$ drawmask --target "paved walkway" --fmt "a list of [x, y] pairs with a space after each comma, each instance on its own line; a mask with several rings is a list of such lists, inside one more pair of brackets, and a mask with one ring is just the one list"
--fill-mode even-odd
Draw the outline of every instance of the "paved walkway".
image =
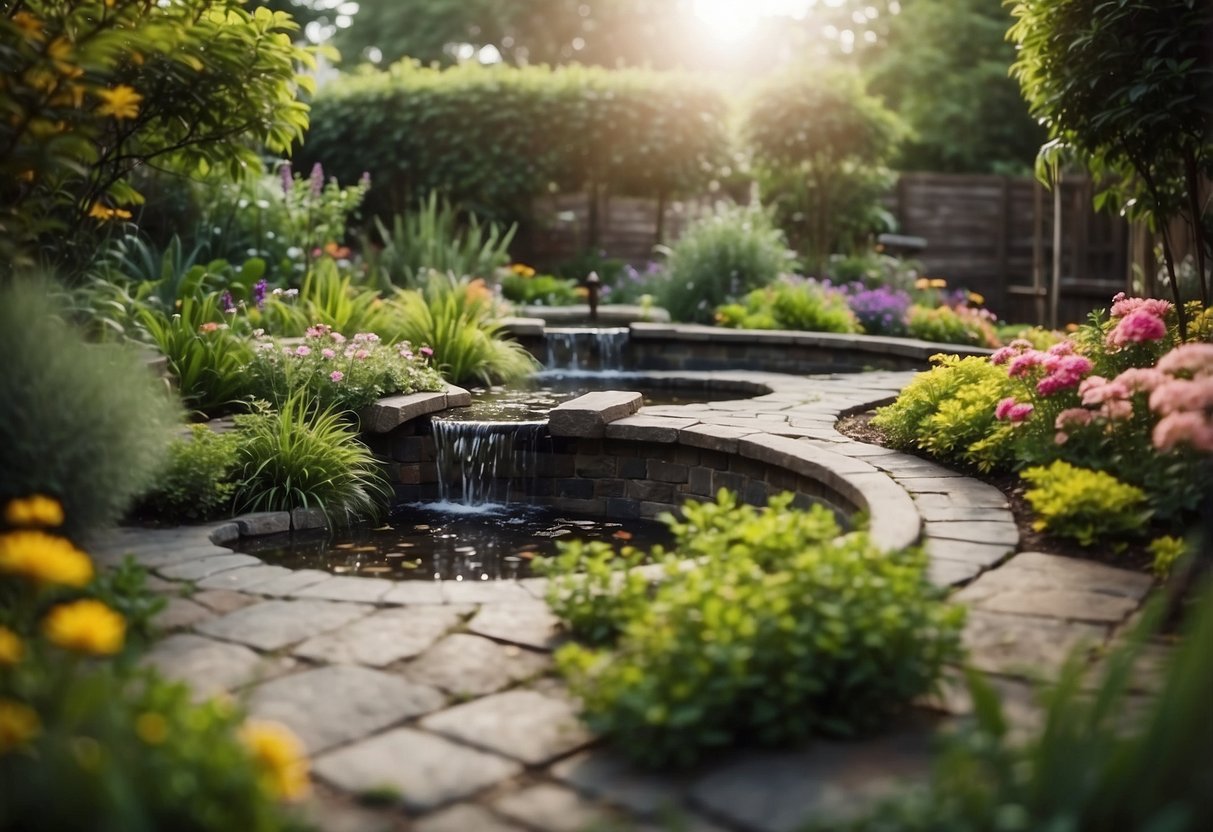
[[[158, 622], [167, 633], [147, 658], [166, 675], [190, 683], [199, 697], [232, 692], [257, 716], [281, 721], [297, 732], [311, 756], [317, 789], [308, 809], [322, 830], [416, 829], [420, 832], [561, 832], [587, 829], [785, 832], [811, 817], [856, 811], [896, 782], [926, 773], [931, 732], [942, 722], [964, 716], [971, 707], [955, 679], [885, 736], [858, 743], [815, 742], [803, 748], [776, 752], [740, 751], [677, 775], [638, 771], [583, 729], [549, 656], [562, 637], [543, 600], [544, 579], [491, 583], [396, 582], [274, 567], [210, 542], [211, 526], [166, 530], [120, 529], [98, 540], [92, 551], [104, 563], [129, 554], [154, 572], [153, 587], [170, 599]], [[852, 440], [834, 431], [838, 416], [890, 401], [913, 374], [881, 372], [802, 378], [786, 389], [748, 400], [644, 409], [640, 415], [762, 431], [864, 461], [889, 475], [911, 498], [920, 516], [934, 582], [960, 587], [954, 597], [970, 608], [965, 640], [973, 666], [993, 674], [1015, 722], [1028, 727], [1035, 717], [1028, 678], [1050, 678], [1074, 647], [1099, 647], [1122, 632], [1152, 586], [1148, 576], [1099, 564], [1017, 550], [1017, 527], [1000, 491], [931, 462]], [[1137, 686], [1147, 694], [1157, 675], [1143, 667]]]

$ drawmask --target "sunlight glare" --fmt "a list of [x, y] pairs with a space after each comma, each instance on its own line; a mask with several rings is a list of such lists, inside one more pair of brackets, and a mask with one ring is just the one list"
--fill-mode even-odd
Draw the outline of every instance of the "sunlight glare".
[[780, 15], [802, 18], [814, 0], [694, 0], [693, 11], [695, 18], [716, 38], [723, 41], [738, 41], [753, 32], [763, 18]]

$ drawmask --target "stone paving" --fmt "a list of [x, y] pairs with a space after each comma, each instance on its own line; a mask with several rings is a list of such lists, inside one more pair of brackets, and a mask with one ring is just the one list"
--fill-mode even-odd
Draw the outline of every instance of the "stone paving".
[[[783, 751], [738, 751], [688, 772], [656, 773], [636, 769], [590, 734], [577, 718], [577, 707], [552, 671], [551, 651], [564, 637], [543, 601], [544, 579], [479, 584], [402, 582], [275, 567], [212, 542], [287, 521], [253, 516], [241, 524], [171, 529], [119, 529], [98, 539], [91, 549], [102, 564], [129, 555], [152, 570], [152, 587], [169, 599], [157, 622], [166, 633], [146, 658], [165, 675], [189, 683], [198, 697], [233, 693], [255, 716], [282, 721], [298, 734], [311, 755], [316, 792], [306, 810], [321, 830], [417, 829], [421, 832], [562, 832], [589, 829], [785, 832], [811, 818], [855, 812], [899, 783], [925, 775], [933, 731], [971, 711], [963, 687], [953, 676], [888, 734], [852, 744], [822, 741]], [[929, 461], [851, 440], [833, 429], [838, 417], [891, 401], [913, 373], [876, 372], [859, 375], [784, 377], [767, 385], [775, 392], [741, 401], [649, 408], [611, 423], [618, 435], [637, 428], [695, 430], [714, 436], [773, 437], [854, 460], [853, 475], [888, 479], [911, 498], [935, 583], [958, 587], [954, 598], [970, 607], [965, 639], [972, 666], [991, 673], [1015, 724], [1027, 727], [1036, 716], [1029, 680], [1048, 680], [1074, 648], [1095, 651], [1122, 632], [1152, 587], [1149, 577], [1109, 566], [1032, 552], [1019, 552], [1015, 522], [1001, 492]], [[1157, 646], [1134, 686], [1147, 694], [1166, 648]]]

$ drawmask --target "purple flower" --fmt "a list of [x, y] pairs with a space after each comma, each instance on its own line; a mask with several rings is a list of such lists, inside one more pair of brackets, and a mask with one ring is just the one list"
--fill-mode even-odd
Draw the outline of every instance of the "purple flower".
[[268, 289], [268, 281], [265, 279], [261, 279], [254, 284], [252, 292], [252, 297], [255, 305], [258, 309], [262, 307], [266, 297]]
[[230, 291], [225, 290], [220, 297], [219, 303], [224, 313], [233, 315], [237, 313], [238, 309], [237, 305]]
[[316, 162], [313, 166], [309, 180], [310, 189], [312, 196], [320, 196], [322, 192], [324, 183], [324, 171], [320, 162]]
[[292, 167], [289, 161], [283, 164], [280, 169], [280, 173], [283, 190], [285, 194], [291, 193], [293, 186], [293, 174]]
[[311, 353], [311, 349], [305, 345], [300, 345], [295, 349], [294, 353], [296, 356], [303, 357], [308, 355]]
[[912, 302], [908, 293], [886, 286], [869, 289], [858, 283], [853, 283], [843, 287], [849, 306], [867, 333], [876, 334], [896, 335], [904, 332], [904, 319]]
[[361, 176], [359, 180], [359, 185], [364, 188], [369, 188], [371, 184], [371, 175], [369, 171], [364, 171]]
[[335, 383], [340, 382], [344, 378], [344, 374], [340, 370], [335, 370], [330, 373], [329, 377], [331, 381]]

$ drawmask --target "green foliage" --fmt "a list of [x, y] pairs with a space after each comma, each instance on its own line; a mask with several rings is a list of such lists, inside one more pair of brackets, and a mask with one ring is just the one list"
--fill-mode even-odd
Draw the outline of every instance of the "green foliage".
[[801, 71], [780, 74], [760, 88], [747, 115], [745, 133], [756, 163], [765, 201], [777, 208], [780, 224], [822, 275], [829, 255], [836, 251], [854, 251], [878, 225], [879, 201], [890, 181], [884, 168], [903, 132], [897, 118], [875, 98], [868, 95], [857, 74], [845, 72]]
[[569, 192], [609, 185], [613, 191], [643, 195], [690, 193], [707, 186], [724, 158], [725, 104], [719, 92], [698, 79], [639, 70], [613, 71], [581, 67], [486, 67], [470, 63], [443, 70], [403, 62], [384, 72], [364, 72], [329, 83], [316, 94], [308, 137], [297, 158], [304, 165], [317, 161], [346, 181], [369, 169], [376, 184], [371, 196], [376, 212], [407, 210], [434, 191], [482, 217], [511, 220], [527, 216], [531, 199], [553, 184]]
[[170, 371], [175, 378], [182, 397], [189, 406], [209, 414], [229, 409], [248, 392], [247, 381], [242, 374], [242, 368], [251, 360], [252, 352], [247, 341], [230, 330], [219, 302], [219, 294], [210, 293], [197, 297], [186, 297], [174, 315], [149, 306], [138, 307], [137, 312], [139, 321], [151, 340], [167, 359]]
[[1058, 459], [1049, 465], [1027, 468], [1020, 475], [1031, 486], [1024, 495], [1038, 518], [1032, 522], [1034, 528], [1076, 540], [1080, 545], [1089, 546], [1098, 540], [1140, 534], [1152, 514], [1146, 504], [1146, 493], [1140, 489], [1124, 483], [1108, 473], [1078, 468]]
[[937, 366], [916, 376], [891, 405], [878, 409], [873, 424], [880, 428], [894, 447], [924, 449], [943, 461], [968, 463], [987, 471], [1008, 460], [1012, 451], [1012, 437], [1007, 426], [995, 421], [996, 404], [1014, 391], [1014, 385], [1003, 369], [983, 358], [940, 355], [933, 358]]
[[[611, 544], [601, 541], [574, 541], [560, 544], [558, 554], [554, 557], [537, 559], [532, 566], [537, 574], [550, 577], [546, 599], [551, 608], [577, 638], [593, 645], [609, 645], [617, 639], [628, 622], [639, 617], [650, 601], [652, 582], [639, 567], [646, 561], [645, 553], [632, 547], [626, 547], [617, 553]], [[666, 560], [667, 567], [672, 564], [677, 570], [677, 561]]]
[[507, 300], [525, 305], [564, 306], [575, 304], [581, 299], [576, 291], [577, 285], [575, 281], [544, 274], [528, 276], [512, 272], [501, 279], [502, 296]]
[[154, 488], [142, 498], [141, 509], [169, 522], [195, 522], [209, 520], [229, 512], [236, 487], [234, 476], [239, 464], [238, 454], [239, 436], [234, 432], [218, 433], [203, 425], [192, 425], [188, 437], [174, 439], [170, 446], [166, 465], [157, 475]]
[[273, 339], [259, 339], [251, 362], [243, 371], [255, 396], [277, 406], [300, 392], [318, 408], [340, 411], [357, 411], [388, 395], [441, 390], [445, 387], [441, 375], [429, 365], [424, 353], [415, 352], [407, 342], [396, 346], [383, 345], [374, 333], [357, 333], [349, 340], [323, 326], [309, 328], [302, 344], [285, 346]]
[[353, 274], [328, 256], [314, 262], [306, 274], [296, 298], [287, 298], [285, 294], [271, 297], [259, 313], [250, 312], [250, 320], [277, 334], [287, 337], [302, 337], [312, 326], [324, 326], [348, 336], [361, 332], [380, 332], [386, 325], [388, 311], [379, 293], [355, 282]]
[[771, 283], [783, 272], [792, 268], [794, 263], [782, 232], [774, 226], [769, 215], [758, 208], [719, 204], [714, 213], [692, 224], [668, 252], [665, 279], [657, 287], [657, 304], [668, 310], [675, 321], [712, 322], [715, 308], [729, 298], [742, 296], [751, 290]]
[[40, 256], [51, 262], [86, 261], [99, 228], [124, 217], [142, 197], [131, 185], [130, 173], [143, 165], [170, 166], [192, 173], [218, 170], [234, 177], [259, 168], [258, 145], [283, 153], [300, 137], [307, 123], [307, 106], [295, 100], [296, 88], [311, 89], [311, 78], [296, 72], [298, 64], [313, 65], [312, 51], [293, 45], [288, 34], [296, 28], [288, 15], [245, 9], [239, 0], [183, 0], [171, 3], [101, 0], [65, 3], [54, 0], [28, 0], [0, 18], [5, 47], [0, 53], [0, 76], [11, 80], [0, 93], [0, 107], [6, 114], [0, 129], [0, 226], [4, 227], [0, 261], [21, 268]]
[[501, 327], [491, 316], [491, 294], [481, 281], [457, 280], [448, 276], [431, 274], [424, 294], [416, 291], [400, 291], [392, 300], [393, 318], [382, 333], [390, 340], [406, 341], [414, 345], [427, 344], [434, 350], [433, 360], [447, 380], [455, 384], [473, 382], [488, 384], [507, 382], [524, 378], [535, 370], [537, 362], [518, 342], [504, 338]]
[[856, 333], [862, 331], [861, 327], [843, 295], [812, 280], [784, 277], [764, 288], [754, 290], [746, 296], [744, 306], [736, 305], [721, 307], [717, 313], [717, 321], [725, 326], [756, 329], [773, 329], [846, 333]]
[[1208, 703], [1213, 700], [1213, 674], [1209, 673], [1208, 658], [1213, 646], [1213, 587], [1204, 586], [1193, 616], [1162, 676], [1160, 691], [1144, 698], [1131, 695], [1135, 663], [1142, 654], [1143, 638], [1157, 615], [1147, 615], [1147, 626], [1111, 654], [1093, 691], [1088, 666], [1077, 657], [1068, 663], [1057, 686], [1043, 693], [1044, 714], [1040, 726], [1025, 743], [1009, 737], [1009, 719], [990, 684], [975, 674], [970, 677], [971, 696], [976, 704], [976, 724], [944, 738], [928, 785], [886, 802], [855, 821], [813, 825], [811, 829], [856, 832], [1008, 832], [1012, 830], [1167, 830], [1197, 832], [1213, 825], [1213, 774], [1207, 754], [1213, 739], [1213, 720], [1207, 719]]
[[908, 334], [912, 337], [936, 343], [989, 347], [997, 345], [997, 336], [990, 321], [983, 318], [977, 311], [964, 308], [958, 309], [948, 306], [929, 307], [916, 304], [910, 308], [907, 320]]
[[[768, 511], [738, 505], [734, 496], [722, 491], [716, 503], [685, 505], [683, 522], [669, 520], [683, 564], [667, 558], [663, 577], [644, 604], [640, 580], [618, 580], [601, 553], [569, 558], [565, 568], [591, 564], [594, 576], [589, 587], [570, 591], [570, 578], [556, 579], [551, 592], [554, 607], [590, 635], [620, 634], [613, 647], [596, 651], [573, 643], [559, 650], [556, 661], [584, 705], [590, 727], [613, 736], [622, 750], [647, 765], [690, 764], [710, 750], [740, 742], [777, 746], [817, 733], [848, 736], [872, 730], [933, 684], [944, 662], [957, 658], [962, 610], [940, 603], [941, 593], [925, 579], [925, 556], [919, 551], [888, 553], [877, 550], [863, 532], [841, 536], [832, 515], [820, 505], [807, 512], [790, 511], [791, 494], [773, 497]], [[619, 582], [623, 598], [604, 604], [600, 594], [613, 591]]]
[[1184, 539], [1169, 535], [1164, 535], [1152, 540], [1147, 548], [1152, 556], [1151, 570], [1158, 579], [1165, 580], [1169, 577], [1177, 565], [1189, 552], [1189, 547]]
[[[1048, 129], [1051, 140], [1038, 157], [1038, 177], [1045, 178], [1048, 167], [1073, 154], [1102, 180], [1105, 188], [1095, 203], [1147, 218], [1160, 231], [1172, 220], [1182, 220], [1196, 241], [1197, 273], [1205, 276], [1206, 252], [1213, 252], [1213, 224], [1209, 224], [1209, 203], [1202, 195], [1213, 172], [1213, 67], [1209, 55], [1208, 33], [1213, 27], [1213, 5], [1193, 0], [1160, 0], [1146, 5], [1135, 0], [1018, 0], [1012, 8], [1016, 21], [1009, 34], [1018, 49], [1013, 71], [1034, 116]], [[1179, 298], [1178, 277], [1170, 233], [1163, 235], [1164, 255], [1176, 302]], [[1208, 302], [1206, 276], [1200, 295]]]
[[1004, 36], [1012, 21], [1009, 10], [999, 3], [980, 0], [914, 0], [889, 19], [888, 43], [878, 51], [869, 72], [870, 88], [911, 127], [911, 135], [895, 157], [898, 170], [994, 173], [1017, 173], [1029, 170], [1036, 153], [1047, 136], [1031, 117], [1014, 80], [1008, 77], [1008, 70], [1015, 58], [1015, 50]]
[[417, 287], [424, 276], [431, 270], [452, 274], [457, 277], [474, 277], [487, 278], [509, 261], [508, 250], [518, 227], [512, 224], [504, 233], [497, 223], [482, 224], [474, 214], [464, 221], [446, 199], [439, 200], [437, 192], [431, 192], [413, 211], [393, 216], [391, 229], [376, 217], [375, 224], [381, 245], [377, 245], [367, 236], [363, 236], [362, 245], [373, 281], [382, 287]]
[[59, 320], [45, 284], [17, 282], [0, 288], [0, 352], [6, 365], [0, 380], [0, 471], [0, 502], [38, 492], [60, 499], [68, 515], [71, 533], [100, 528], [116, 520], [149, 484], [159, 467], [180, 412], [146, 365], [146, 356], [125, 347], [86, 344], [79, 334]]
[[347, 523], [359, 517], [375, 517], [382, 513], [390, 496], [390, 489], [371, 453], [360, 441], [355, 430], [344, 422], [339, 412], [316, 408], [308, 398], [296, 393], [283, 402], [278, 410], [238, 416], [240, 475], [235, 501], [240, 511], [288, 511], [298, 508], [319, 508], [332, 523]]

